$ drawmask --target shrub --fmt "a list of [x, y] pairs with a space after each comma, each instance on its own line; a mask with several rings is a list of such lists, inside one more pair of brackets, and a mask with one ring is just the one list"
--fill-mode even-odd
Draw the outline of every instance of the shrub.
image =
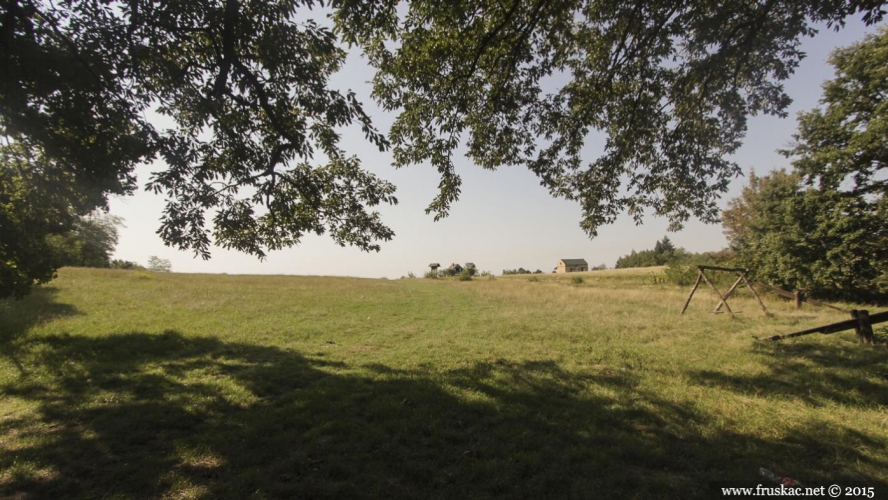
[[503, 275], [511, 275], [528, 274], [532, 274], [531, 271], [527, 270], [522, 267], [521, 268], [509, 270], [505, 269], [503, 271]]
[[416, 277], [414, 273], [411, 271], [409, 271], [407, 275], [408, 278], [412, 278], [411, 279]]
[[458, 275], [459, 282], [460, 281], [471, 281], [472, 279], [472, 272], [468, 269], [463, 269]]
[[435, 271], [431, 271], [426, 272], [424, 276], [424, 278], [433, 279], [437, 279], [438, 277], [438, 273]]
[[655, 273], [657, 272], [651, 272], [648, 277], [644, 279], [645, 284], [655, 285], [666, 284], [668, 281], [665, 272]]
[[118, 259], [115, 259], [110, 262], [110, 269], [136, 270], [144, 270], [144, 267], [135, 262]]
[[538, 277], [534, 276], [532, 276], [527, 280], [530, 282], [538, 282], [540, 281]]
[[697, 276], [697, 270], [695, 266], [688, 264], [684, 264], [674, 260], [669, 262], [664, 270], [665, 279], [670, 283], [680, 286], [687, 286], [693, 284]]
[[585, 283], [583, 277], [579, 276], [573, 276], [571, 280], [572, 283], [577, 285]]
[[466, 262], [463, 269], [469, 271], [471, 277], [477, 274], [477, 269], [475, 264], [471, 262]]

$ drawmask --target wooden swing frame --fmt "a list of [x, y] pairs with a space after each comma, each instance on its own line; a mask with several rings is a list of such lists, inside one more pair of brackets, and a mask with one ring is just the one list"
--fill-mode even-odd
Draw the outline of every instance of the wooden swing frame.
[[[766, 316], [771, 317], [772, 315], [766, 308], [760, 297], [748, 280], [746, 276], [748, 269], [744, 268], [729, 268], [713, 266], [696, 265], [698, 272], [696, 280], [681, 311], [680, 315], [683, 315], [688, 307], [693, 296], [702, 281], [706, 283], [720, 299], [719, 303], [712, 312], [717, 314], [723, 305], [733, 319], [735, 316], [727, 301], [735, 291], [742, 281], [746, 285], [760, 306]], [[737, 273], [738, 278], [724, 295], [721, 294], [706, 274], [705, 270]]]

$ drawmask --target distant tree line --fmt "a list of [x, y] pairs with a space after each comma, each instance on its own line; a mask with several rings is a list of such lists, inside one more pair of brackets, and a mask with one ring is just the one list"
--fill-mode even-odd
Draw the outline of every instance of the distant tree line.
[[[458, 272], [454, 267], [441, 268], [436, 271], [429, 271], [425, 274], [425, 278], [435, 279], [440, 278], [456, 277], [463, 281], [470, 281], [474, 276], [479, 275], [479, 272], [476, 265], [471, 262], [466, 262]], [[480, 276], [488, 276], [492, 275], [487, 271], [480, 272]]]
[[[0, 227], [5, 227], [0, 236], [0, 258], [4, 263], [0, 277], [0, 299], [11, 296], [20, 298], [27, 294], [33, 285], [47, 282], [55, 276], [55, 270], [64, 266], [110, 268], [112, 264], [111, 256], [118, 241], [118, 226], [123, 221], [118, 217], [98, 212], [81, 215], [60, 204], [54, 207], [38, 204], [44, 200], [36, 198], [31, 199], [31, 192], [24, 185], [17, 193], [23, 201], [30, 201], [35, 203], [12, 203], [16, 210], [3, 211], [0, 217]], [[27, 225], [4, 224], [7, 217], [17, 217], [28, 221], [36, 229], [32, 232], [27, 231]], [[23, 253], [30, 256], [26, 260], [18, 259], [16, 255]]]
[[653, 249], [636, 252], [634, 249], [630, 254], [620, 257], [615, 264], [615, 269], [646, 267], [659, 266], [664, 265], [674, 258], [674, 254], [677, 250], [667, 236], [664, 236], [662, 240], [658, 240]]
[[538, 269], [535, 271], [531, 271], [522, 267], [517, 268], [519, 269], [505, 269], [502, 271], [502, 275], [513, 275], [534, 274], [543, 274], [542, 270]]
[[131, 270], [145, 270], [145, 268], [139, 264], [135, 262], [118, 259], [115, 259], [110, 262], [110, 268], [114, 269]]
[[[62, 206], [51, 207], [21, 203], [16, 203], [18, 214], [10, 211], [0, 212], [0, 225], [11, 214], [30, 220], [33, 225], [43, 224], [46, 226], [31, 233], [17, 231], [18, 226], [13, 225], [11, 231], [4, 231], [0, 237], [0, 259], [6, 258], [0, 277], [0, 299], [12, 296], [20, 298], [27, 294], [33, 285], [46, 282], [55, 277], [55, 270], [62, 267], [79, 267], [142, 270], [147, 268], [135, 262], [111, 258], [119, 239], [118, 227], [124, 221], [119, 217], [98, 211], [82, 215]], [[170, 261], [153, 256], [149, 260], [147, 270], [169, 273], [171, 266]], [[31, 257], [25, 261], [16, 261], [7, 249], [27, 246]], [[23, 200], [28, 200], [31, 195], [23, 188], [19, 192]], [[59, 222], [53, 224], [42, 217], [60, 217]]]
[[57, 258], [60, 267], [75, 267], [106, 268], [128, 270], [147, 270], [155, 272], [170, 272], [172, 267], [170, 260], [151, 255], [147, 262], [147, 267], [134, 262], [120, 259], [110, 259], [119, 239], [118, 226], [122, 225], [123, 218], [99, 212], [76, 218], [72, 230], [59, 234], [54, 234], [47, 236], [48, 251]]
[[75, 221], [71, 230], [57, 234], [51, 234], [46, 237], [47, 250], [54, 255], [58, 263], [63, 266], [106, 268], [111, 267], [111, 254], [114, 250], [118, 242], [118, 232], [117, 227], [123, 221], [118, 217], [109, 214], [95, 213], [82, 217], [78, 217]]
[[[696, 265], [732, 266], [735, 259], [735, 253], [728, 249], [711, 252], [696, 253], [688, 251], [681, 247], [675, 247], [666, 235], [662, 240], [656, 242], [653, 249], [632, 252], [618, 259], [615, 269], [645, 267], [666, 266], [660, 279], [681, 286], [689, 285], [695, 280], [697, 272]], [[719, 281], [723, 278], [717, 276], [712, 278]]]

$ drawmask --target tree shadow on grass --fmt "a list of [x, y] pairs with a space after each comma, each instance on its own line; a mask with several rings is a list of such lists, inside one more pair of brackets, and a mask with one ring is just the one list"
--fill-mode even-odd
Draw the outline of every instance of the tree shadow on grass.
[[71, 304], [60, 303], [55, 300], [58, 290], [50, 286], [35, 287], [30, 294], [21, 300], [6, 299], [0, 300], [0, 356], [6, 357], [16, 366], [20, 373], [24, 375], [25, 367], [16, 355], [16, 349], [15, 345], [28, 331], [32, 327], [41, 323], [60, 317], [82, 314]]
[[850, 406], [868, 407], [888, 405], [888, 351], [882, 347], [872, 347], [836, 339], [834, 343], [816, 343], [801, 341], [778, 343], [758, 343], [755, 351], [772, 358], [769, 371], [752, 375], [736, 375], [712, 371], [703, 371], [692, 374], [693, 379], [702, 384], [727, 388], [735, 392], [748, 395], [774, 395], [799, 400], [809, 405], [820, 406], [827, 402], [834, 402]]
[[[799, 427], [790, 441], [776, 441], [732, 432], [702, 433], [693, 431], [712, 418], [689, 405], [679, 405], [642, 390], [631, 370], [583, 374], [565, 371], [554, 361], [520, 363], [498, 360], [444, 372], [426, 368], [403, 370], [379, 364], [353, 367], [285, 349], [227, 342], [212, 337], [187, 337], [172, 330], [160, 335], [132, 332], [101, 337], [49, 336], [19, 342], [20, 355], [40, 370], [0, 387], [0, 392], [33, 405], [35, 414], [0, 419], [0, 495], [27, 498], [389, 498], [704, 498], [713, 496], [706, 482], [715, 479], [758, 484], [757, 469], [768, 461], [801, 461], [801, 473], [821, 480], [834, 466], [839, 451], [848, 464], [873, 461], [848, 441], [848, 430]], [[884, 445], [868, 437], [870, 447]], [[878, 478], [860, 478], [882, 485]]]
[[60, 317], [80, 314], [76, 307], [70, 304], [56, 302], [57, 288], [50, 286], [42, 286], [33, 288], [33, 292], [21, 300], [6, 299], [0, 300], [0, 344], [12, 342], [24, 335], [32, 326]]

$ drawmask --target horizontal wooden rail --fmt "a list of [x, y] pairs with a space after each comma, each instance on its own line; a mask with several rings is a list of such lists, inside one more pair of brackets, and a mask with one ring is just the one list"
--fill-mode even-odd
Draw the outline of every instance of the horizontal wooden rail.
[[845, 309], [826, 303], [806, 297], [802, 294], [790, 292], [761, 282], [755, 282], [752, 284], [764, 287], [770, 290], [777, 295], [787, 299], [806, 302], [812, 305], [822, 307], [826, 307], [843, 312], [850, 313], [850, 310]]
[[852, 311], [854, 318], [844, 321], [812, 328], [783, 335], [776, 335], [761, 340], [767, 340], [776, 341], [815, 333], [830, 334], [852, 329], [860, 329], [864, 322], [869, 325], [888, 322], [888, 311], [885, 311], [871, 315], [867, 315], [865, 311], [860, 311], [869, 321], [863, 321], [855, 314], [859, 311]]
[[745, 268], [730, 268], [714, 266], [700, 265], [695, 266], [697, 269], [710, 270], [722, 271], [733, 272], [741, 272], [745, 273], [749, 270]]

